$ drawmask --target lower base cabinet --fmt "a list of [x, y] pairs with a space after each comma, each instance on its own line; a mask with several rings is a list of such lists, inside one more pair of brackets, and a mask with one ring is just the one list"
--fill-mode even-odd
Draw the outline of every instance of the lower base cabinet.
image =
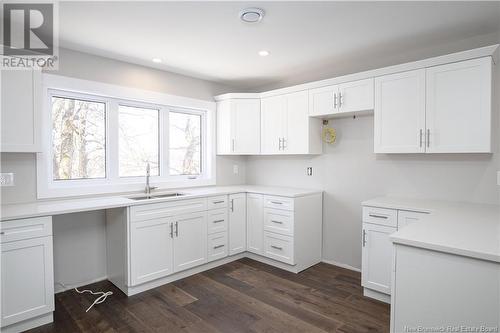
[[52, 229], [52, 221], [50, 217], [37, 218], [8, 221], [0, 223], [1, 236], [0, 241], [1, 259], [1, 331], [21, 331], [30, 328], [29, 320], [51, 315], [54, 310], [53, 246]]
[[208, 236], [208, 262], [215, 261], [213, 260], [221, 259], [228, 256], [228, 239], [227, 232], [222, 232], [214, 234]]
[[248, 193], [247, 198], [247, 251], [260, 255], [263, 254], [263, 250], [264, 236], [263, 232], [264, 228], [263, 219], [264, 221], [263, 202], [263, 195], [261, 194]]
[[175, 217], [174, 238], [174, 252], [174, 272], [176, 272], [200, 265], [207, 262], [207, 231], [206, 212], [198, 212], [196, 213], [186, 214]]
[[247, 248], [246, 239], [246, 230], [247, 226], [246, 215], [246, 193], [238, 193], [236, 194], [229, 195], [229, 219], [228, 217], [229, 225], [229, 255], [234, 255], [240, 253], [245, 252]]

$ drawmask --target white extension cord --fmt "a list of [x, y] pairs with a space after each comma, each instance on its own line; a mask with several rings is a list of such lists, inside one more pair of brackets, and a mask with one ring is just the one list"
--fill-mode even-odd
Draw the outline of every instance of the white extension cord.
[[[113, 295], [113, 292], [109, 291], [105, 292], [96, 292], [89, 290], [81, 290], [81, 291], [76, 287], [74, 288], [73, 288], [76, 292], [80, 294], [89, 293], [93, 295], [101, 295], [96, 299], [95, 299], [93, 303], [87, 308], [85, 312], [87, 312], [95, 305], [100, 304], [104, 302], [108, 296]], [[61, 285], [65, 290], [69, 290], [69, 288], [65, 285], [63, 283], [57, 282], [57, 284]]]

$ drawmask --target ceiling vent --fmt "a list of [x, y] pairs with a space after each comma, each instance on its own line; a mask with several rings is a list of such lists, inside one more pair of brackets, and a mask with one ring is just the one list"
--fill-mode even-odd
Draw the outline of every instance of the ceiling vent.
[[256, 23], [261, 21], [264, 16], [264, 10], [263, 10], [259, 8], [246, 8], [240, 12], [239, 16], [242, 21], [246, 23]]

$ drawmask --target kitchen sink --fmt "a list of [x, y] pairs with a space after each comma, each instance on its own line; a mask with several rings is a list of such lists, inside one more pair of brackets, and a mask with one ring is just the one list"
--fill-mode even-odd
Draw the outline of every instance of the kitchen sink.
[[163, 198], [176, 197], [186, 195], [183, 193], [179, 193], [175, 192], [177, 193], [169, 193], [154, 195], [147, 196], [129, 197], [130, 199], [135, 200], [143, 200], [158, 199]]

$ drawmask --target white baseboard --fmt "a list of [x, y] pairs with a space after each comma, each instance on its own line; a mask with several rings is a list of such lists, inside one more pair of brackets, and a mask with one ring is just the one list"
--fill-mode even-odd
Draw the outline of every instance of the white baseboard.
[[[107, 276], [103, 276], [101, 277], [86, 281], [77, 283], [78, 284], [68, 284], [64, 282], [58, 282], [60, 281], [55, 282], [55, 294], [59, 293], [76, 288], [80, 288], [80, 287], [98, 282], [103, 281], [108, 279]], [[64, 287], [60, 284], [58, 283], [62, 283], [65, 287]]]
[[361, 272], [361, 269], [357, 268], [354, 267], [349, 265], [337, 262], [332, 260], [322, 259], [321, 261], [325, 263], [343, 268], [354, 271], [359, 272]]

